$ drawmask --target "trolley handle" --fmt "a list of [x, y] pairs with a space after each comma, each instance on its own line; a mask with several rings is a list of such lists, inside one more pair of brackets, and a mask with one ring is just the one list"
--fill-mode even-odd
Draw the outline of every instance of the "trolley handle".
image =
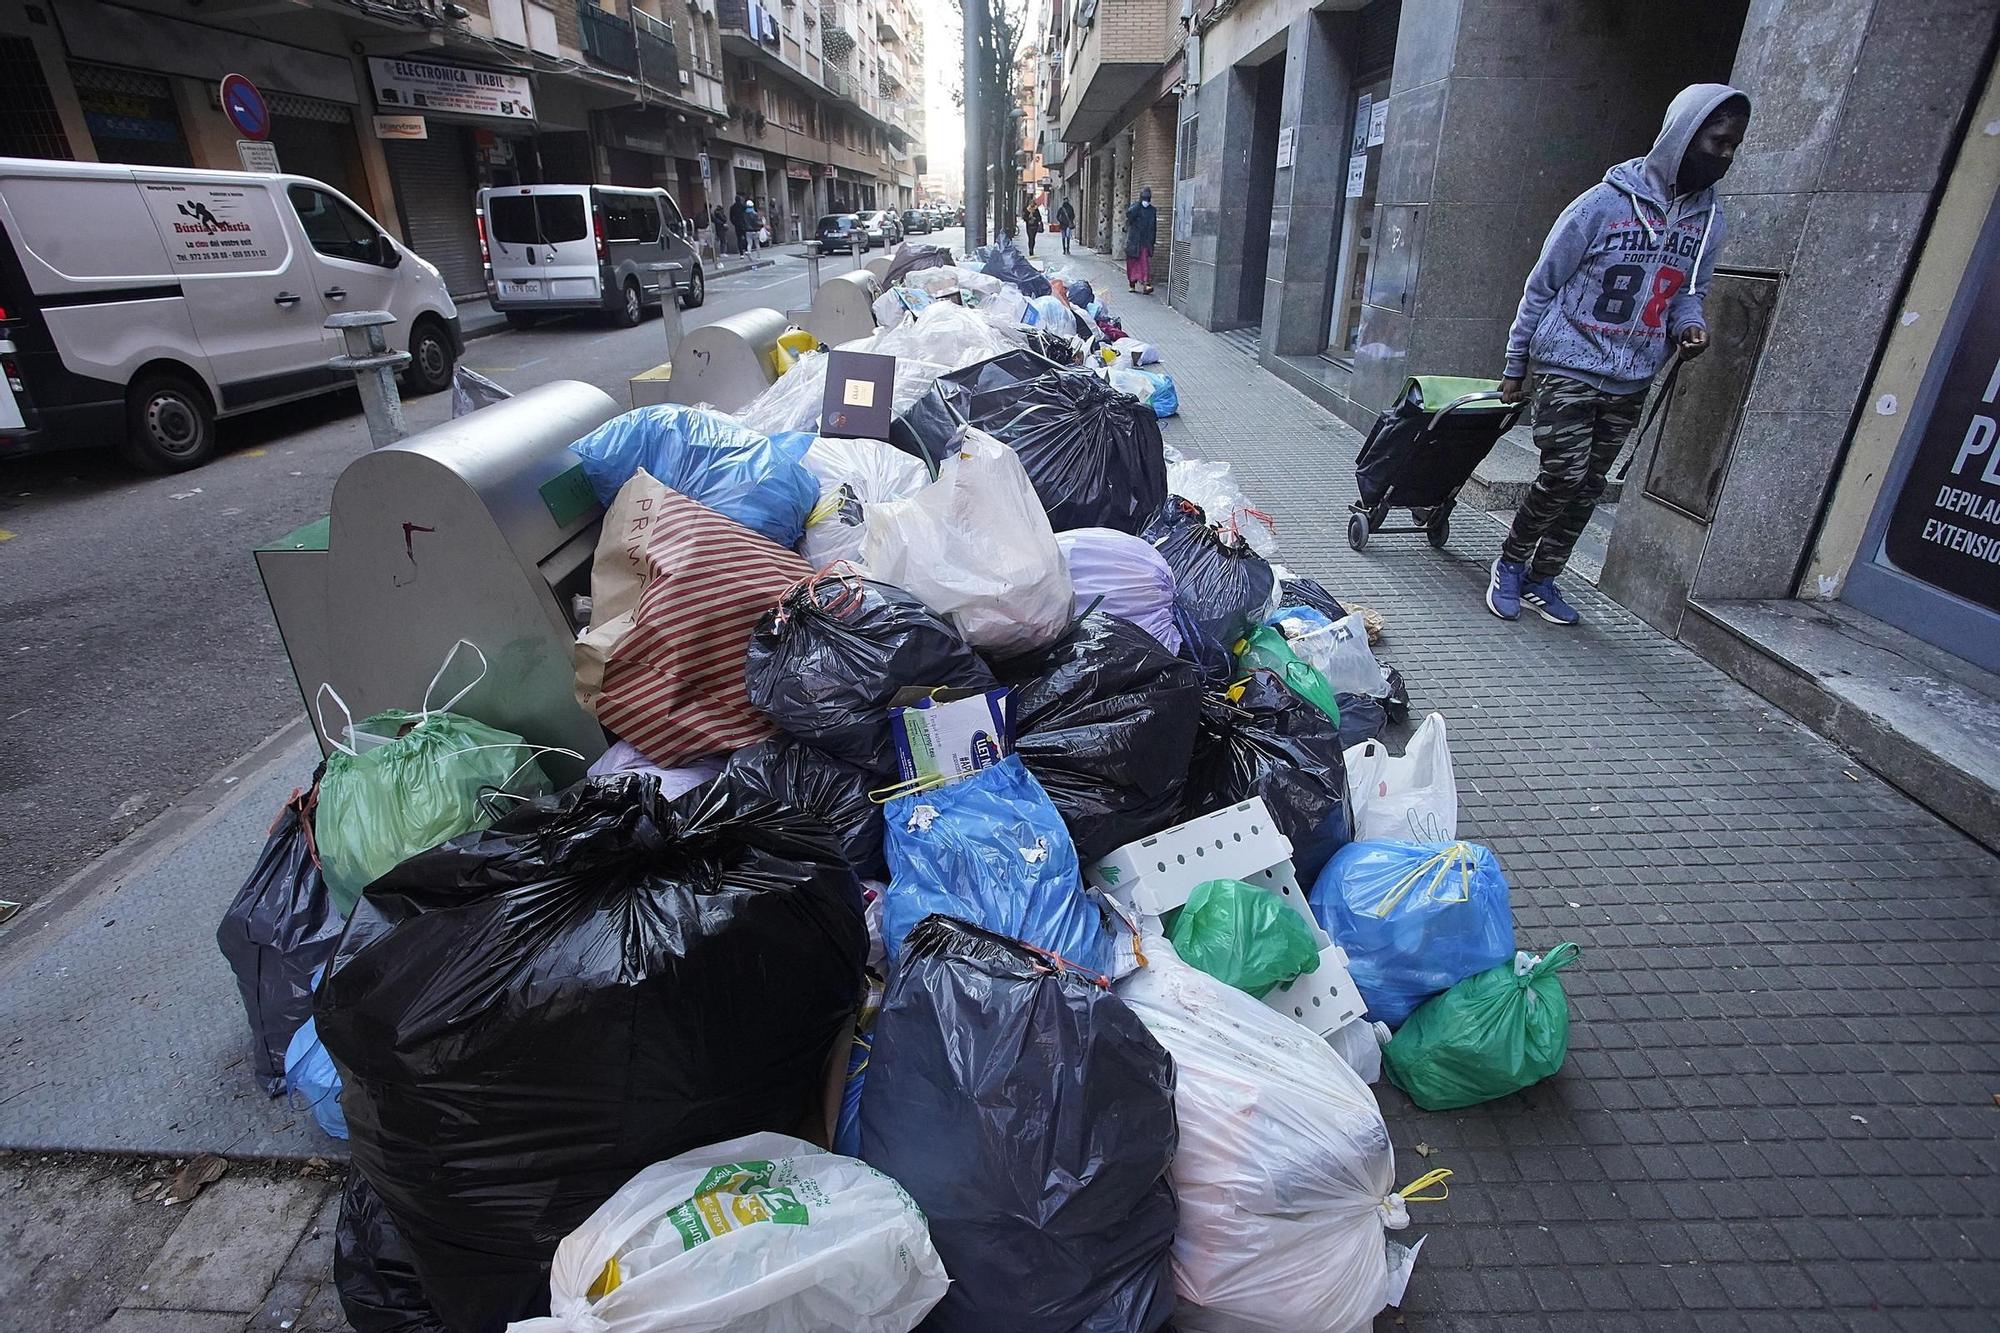
[[[1447, 416], [1472, 404], [1500, 400], [1502, 395], [1497, 391], [1486, 391], [1461, 396], [1445, 405], [1432, 415], [1425, 428], [1426, 433], [1434, 431]], [[1512, 427], [1520, 414], [1522, 404], [1516, 403], [1505, 414], [1505, 425], [1500, 428], [1502, 432]]]

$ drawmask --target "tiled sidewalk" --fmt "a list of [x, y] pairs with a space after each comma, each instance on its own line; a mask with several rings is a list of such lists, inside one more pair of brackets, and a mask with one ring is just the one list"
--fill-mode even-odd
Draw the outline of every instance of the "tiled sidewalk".
[[1448, 551], [1434, 553], [1421, 537], [1380, 538], [1355, 554], [1343, 536], [1358, 437], [1235, 349], [1151, 298], [1127, 294], [1108, 263], [1078, 255], [1129, 331], [1159, 346], [1183, 405], [1164, 433], [1183, 452], [1230, 462], [1251, 499], [1276, 517], [1283, 561], [1386, 617], [1381, 655], [1407, 676], [1416, 710], [1447, 714], [1460, 787], [1461, 835], [1493, 846], [1510, 876], [1520, 943], [1538, 950], [1574, 939], [1583, 956], [1565, 975], [1574, 1013], [1569, 1064], [1553, 1082], [1468, 1112], [1422, 1113], [1386, 1082], [1379, 1089], [1405, 1179], [1441, 1165], [1455, 1170], [1449, 1202], [1413, 1208], [1413, 1231], [1430, 1233], [1399, 1324], [1385, 1314], [1379, 1329], [1993, 1330], [2000, 1320], [2000, 863], [1739, 685], [1579, 582], [1569, 592], [1587, 619], [1576, 629], [1494, 619], [1479, 600], [1501, 529], [1483, 514], [1460, 510]]

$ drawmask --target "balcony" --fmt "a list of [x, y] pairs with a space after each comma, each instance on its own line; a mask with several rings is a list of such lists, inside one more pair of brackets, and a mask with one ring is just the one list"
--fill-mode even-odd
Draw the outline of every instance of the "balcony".
[[903, 39], [900, 19], [886, 2], [879, 7], [876, 14], [876, 33], [878, 40], [886, 44], [900, 43]]
[[602, 8], [591, 0], [577, 0], [577, 10], [582, 49], [592, 64], [628, 74], [637, 74], [639, 67], [638, 43], [633, 26], [625, 19]]
[[1071, 143], [1085, 143], [1105, 133], [1112, 116], [1158, 73], [1177, 48], [1181, 34], [1165, 0], [1097, 0], [1078, 15], [1079, 28], [1072, 32], [1061, 106], [1062, 138]]
[[680, 83], [682, 67], [673, 28], [670, 24], [635, 8], [630, 14], [637, 45], [639, 72], [644, 82], [677, 96], [683, 95]]
[[769, 62], [777, 59], [781, 42], [779, 22], [776, 15], [759, 0], [717, 0], [717, 16], [723, 48], [728, 53]]

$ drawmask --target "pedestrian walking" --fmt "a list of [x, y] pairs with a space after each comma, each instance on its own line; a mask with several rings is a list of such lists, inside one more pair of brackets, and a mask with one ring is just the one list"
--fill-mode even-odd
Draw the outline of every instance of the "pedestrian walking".
[[718, 258], [727, 255], [730, 251], [729, 220], [722, 207], [718, 204], [711, 207], [708, 217], [713, 228], [713, 244]]
[[1153, 205], [1150, 187], [1141, 188], [1139, 200], [1128, 206], [1125, 216], [1126, 230], [1126, 268], [1128, 279], [1128, 291], [1138, 290], [1151, 295], [1153, 288], [1150, 273], [1150, 263], [1157, 237], [1157, 213]]
[[1075, 225], [1075, 211], [1069, 199], [1065, 197], [1058, 208], [1056, 215], [1056, 220], [1060, 233], [1062, 253], [1066, 255], [1071, 254], [1071, 234]]
[[1024, 219], [1027, 235], [1027, 251], [1030, 258], [1034, 255], [1037, 238], [1044, 228], [1044, 217], [1038, 205], [1030, 201], [1025, 210]]
[[1697, 358], [1709, 344], [1703, 301], [1727, 231], [1714, 191], [1747, 131], [1751, 107], [1747, 95], [1724, 84], [1695, 84], [1673, 98], [1651, 151], [1616, 165], [1564, 210], [1546, 239], [1509, 332], [1500, 394], [1507, 403], [1523, 399], [1531, 369], [1533, 430], [1541, 465], [1492, 567], [1485, 603], [1496, 616], [1513, 621], [1524, 601], [1552, 623], [1570, 625], [1580, 618], [1555, 585], [1605, 486], [1607, 475], [1639, 418], [1649, 387], [1664, 362]]
[[744, 219], [746, 248], [745, 253], [753, 256], [760, 250], [762, 241], [763, 219], [753, 198], [746, 198], [744, 202]]
[[747, 202], [746, 197], [739, 194], [732, 203], [729, 210], [729, 220], [736, 239], [738, 255], [747, 254], [748, 235], [746, 210]]

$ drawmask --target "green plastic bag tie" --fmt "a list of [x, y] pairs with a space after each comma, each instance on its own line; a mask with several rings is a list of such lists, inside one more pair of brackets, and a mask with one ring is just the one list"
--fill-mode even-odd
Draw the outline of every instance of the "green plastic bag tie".
[[1170, 938], [1176, 952], [1186, 963], [1258, 999], [1275, 988], [1319, 967], [1319, 944], [1308, 922], [1276, 894], [1239, 880], [1221, 879], [1198, 884], [1174, 922]]

